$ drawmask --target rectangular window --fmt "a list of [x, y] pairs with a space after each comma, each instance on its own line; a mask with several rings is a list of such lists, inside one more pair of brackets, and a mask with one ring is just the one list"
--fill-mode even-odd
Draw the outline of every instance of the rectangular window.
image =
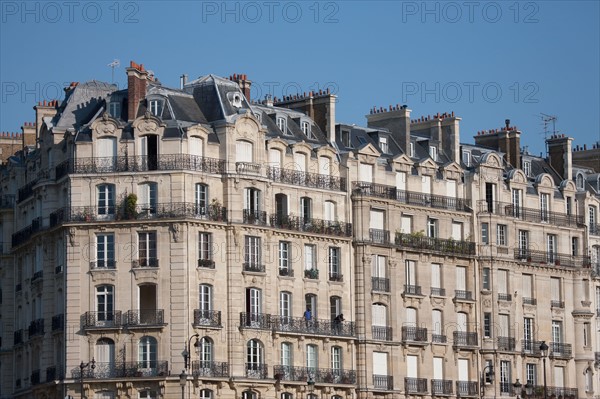
[[373, 165], [369, 164], [360, 163], [359, 170], [359, 180], [362, 182], [372, 183], [373, 179]]
[[506, 246], [507, 244], [507, 226], [503, 224], [498, 224], [497, 227], [497, 245], [500, 246]]
[[538, 385], [537, 382], [537, 368], [536, 370], [537, 365], [534, 363], [527, 363], [526, 366], [526, 383], [528, 383], [534, 386]]
[[301, 126], [302, 131], [307, 137], [312, 138], [309, 122], [305, 121], [302, 121]]
[[578, 256], [579, 254], [579, 241], [578, 237], [572, 237], [572, 244], [571, 242], [572, 250], [572, 255], [574, 256]]
[[555, 343], [559, 344], [563, 342], [562, 335], [562, 323], [561, 321], [553, 320], [552, 323], [552, 342]]
[[560, 278], [552, 277], [551, 278], [551, 300], [560, 302], [562, 300], [561, 297], [561, 282]]
[[543, 193], [541, 194], [540, 195], [540, 201], [541, 221], [544, 222], [548, 222], [549, 218], [549, 204], [550, 198], [549, 194], [545, 194]]
[[487, 245], [488, 243], [489, 245], [489, 224], [487, 223], [482, 223], [481, 226], [481, 235], [482, 243]]
[[486, 192], [485, 194], [486, 196], [487, 212], [493, 212], [495, 208], [495, 197], [496, 185], [492, 183], [486, 183]]
[[415, 261], [407, 260], [406, 259], [405, 268], [405, 277], [406, 285], [411, 286], [416, 286], [416, 265]]
[[531, 162], [529, 161], [524, 161], [523, 164], [523, 169], [524, 173], [527, 177], [531, 176]]
[[482, 288], [485, 290], [489, 290], [491, 289], [490, 278], [490, 268], [486, 267], [485, 266], [482, 270]]
[[437, 226], [438, 222], [437, 219], [428, 218], [427, 223], [427, 236], [432, 238], [436, 238], [437, 236], [437, 230], [438, 232]]
[[342, 130], [341, 133], [341, 138], [342, 144], [346, 147], [351, 147], [350, 136], [350, 132], [345, 130]]
[[381, 150], [384, 154], [388, 153], [388, 141], [387, 137], [379, 137], [379, 145]]
[[441, 264], [436, 263], [432, 263], [431, 266], [431, 287], [434, 288], [442, 288], [441, 277]]
[[572, 215], [572, 198], [568, 196], [566, 197], [565, 198], [565, 211], [568, 216]]
[[470, 167], [471, 165], [471, 153], [468, 151], [463, 151], [462, 154], [462, 160], [463, 164], [467, 167]]
[[203, 232], [199, 232], [199, 259], [207, 261], [212, 259], [212, 237], [211, 233]]
[[590, 337], [591, 331], [590, 324], [589, 322], [585, 322], [584, 324], [583, 322], [583, 346], [585, 347], [589, 347], [591, 342], [590, 341], [591, 335]]
[[337, 280], [341, 279], [340, 251], [340, 247], [329, 247], [329, 251], [328, 258], [329, 268], [330, 280]]
[[466, 277], [467, 275], [467, 268], [463, 266], [457, 266], [456, 269], [456, 290], [465, 292], [467, 289]]
[[373, 255], [372, 260], [372, 277], [381, 278], [386, 278], [386, 257], [381, 255]]
[[534, 342], [534, 337], [533, 333], [534, 325], [534, 320], [533, 318], [525, 317], [524, 319], [523, 334], [523, 338], [525, 342], [524, 345], [525, 345], [524, 349], [530, 351], [538, 348], [533, 348]]
[[509, 394], [512, 390], [512, 385], [511, 372], [510, 361], [500, 361], [500, 390], [501, 394]]
[[463, 238], [463, 223], [459, 222], [452, 222], [452, 224], [451, 239], [461, 241]]
[[497, 280], [497, 285], [498, 293], [500, 294], [504, 294], [504, 295], [508, 294], [508, 271], [506, 270], [500, 269], [497, 274], [498, 282]]
[[596, 207], [592, 206], [589, 206], [588, 210], [589, 216], [588, 214], [589, 220], [589, 228], [591, 229], [595, 229], [596, 223]]
[[491, 313], [486, 312], [485, 314], [484, 312], [483, 334], [484, 338], [490, 338], [491, 336], [492, 322], [492, 318]]
[[522, 278], [523, 288], [522, 286], [523, 291], [522, 295], [523, 297], [523, 301], [525, 301], [529, 300], [529, 304], [533, 304], [531, 300], [532, 299], [534, 298], [533, 293], [533, 275], [527, 274], [523, 274]]
[[98, 198], [97, 204], [98, 206], [98, 215], [114, 215], [115, 211], [115, 186], [111, 184], [103, 184], [98, 186], [97, 190]]
[[429, 153], [432, 159], [432, 160], [437, 161], [438, 157], [437, 156], [437, 147], [433, 146], [430, 146], [429, 149]]
[[550, 263], [555, 261], [557, 252], [557, 236], [553, 234], [548, 234], [547, 237], [547, 261]]
[[110, 233], [106, 234], [97, 234], [96, 237], [97, 243], [96, 262], [96, 267], [115, 268], [115, 261], [114, 234]]
[[519, 243], [518, 241], [519, 249], [519, 258], [524, 259], [528, 258], [529, 256], [528, 246], [529, 240], [529, 232], [525, 230], [519, 230], [518, 235], [519, 233]]
[[110, 102], [109, 105], [109, 113], [111, 117], [116, 119], [120, 119], [121, 115], [121, 104], [118, 102]]
[[278, 262], [279, 268], [279, 275], [290, 275], [291, 265], [290, 258], [291, 260], [291, 246], [290, 242], [284, 241], [279, 241], [279, 253], [278, 251], [279, 258]]
[[409, 157], [411, 157], [411, 158], [415, 156], [415, 149], [414, 144], [415, 143], [411, 142], [409, 144]]
[[253, 269], [258, 267], [261, 263], [261, 238], [254, 236], [245, 236], [244, 261], [248, 267]]
[[512, 216], [517, 217], [517, 218], [521, 216], [522, 196], [522, 190], [516, 189], [512, 189]]
[[406, 234], [410, 234], [412, 231], [412, 216], [404, 215], [402, 215], [401, 220], [401, 233]]
[[306, 244], [308, 245], [304, 245], [304, 258], [305, 270], [314, 270], [316, 269], [315, 254], [315, 247], [314, 245], [310, 245]]
[[285, 134], [287, 134], [286, 123], [286, 119], [283, 117], [277, 117], [276, 120], [278, 128]]
[[157, 253], [157, 245], [156, 232], [138, 232], [139, 250], [139, 266], [143, 267], [152, 266], [158, 266]]

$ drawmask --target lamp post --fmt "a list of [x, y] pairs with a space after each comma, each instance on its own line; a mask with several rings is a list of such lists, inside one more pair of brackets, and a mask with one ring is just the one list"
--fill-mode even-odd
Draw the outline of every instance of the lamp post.
[[481, 379], [481, 397], [485, 396], [485, 387], [487, 380], [491, 384], [493, 384], [494, 376], [494, 368], [493, 364], [489, 364], [484, 367], [483, 371], [483, 375]]
[[527, 383], [525, 385], [526, 398], [527, 396], [528, 398], [532, 396], [534, 386], [533, 385], [531, 382], [532, 381], [527, 381]]
[[307, 383], [308, 387], [308, 391], [312, 394], [314, 392], [315, 386], [315, 382], [312, 376], [312, 375], [309, 374], [308, 380]]
[[182, 370], [182, 372], [179, 376], [180, 380], [181, 392], [181, 399], [185, 399], [185, 388], [187, 381], [187, 377], [186, 370]]
[[184, 366], [185, 370], [188, 370], [188, 366], [192, 365], [191, 364], [191, 342], [192, 338], [196, 337], [196, 343], [195, 341], [194, 347], [198, 347], [199, 343], [199, 334], [195, 333], [188, 338], [186, 346], [185, 345], [183, 354], [184, 360]]
[[88, 368], [95, 369], [95, 361], [93, 357], [92, 360], [86, 363], [82, 361], [79, 366], [80, 368], [80, 385], [81, 399], [84, 399], [84, 390], [83, 377], [84, 377], [83, 373], [84, 369]]
[[516, 379], [516, 382], [512, 384], [515, 390], [517, 399], [520, 399], [520, 392], [522, 385], [519, 380], [520, 379]]
[[547, 399], [547, 389], [546, 370], [546, 358], [548, 355], [548, 348], [549, 348], [545, 341], [542, 341], [539, 348], [543, 361], [543, 372], [544, 392], [544, 399]]

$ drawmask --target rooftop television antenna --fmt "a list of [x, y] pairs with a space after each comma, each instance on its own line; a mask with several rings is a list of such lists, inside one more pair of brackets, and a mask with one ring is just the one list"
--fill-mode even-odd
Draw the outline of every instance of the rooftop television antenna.
[[120, 66], [120, 62], [118, 59], [114, 59], [113, 62], [109, 63], [107, 66], [111, 67], [112, 71], [112, 79], [111, 83], [114, 83], [114, 72], [115, 68]]

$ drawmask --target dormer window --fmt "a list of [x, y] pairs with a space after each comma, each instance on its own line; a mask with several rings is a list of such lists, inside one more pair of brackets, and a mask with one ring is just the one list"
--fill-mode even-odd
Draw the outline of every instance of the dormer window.
[[388, 153], [388, 141], [387, 137], [379, 137], [379, 144], [380, 148], [383, 153]]
[[577, 189], [582, 190], [584, 189], [584, 179], [583, 174], [579, 173], [576, 178], [576, 185]]
[[463, 164], [467, 167], [470, 167], [471, 165], [471, 153], [468, 151], [463, 151], [462, 154], [462, 160]]
[[155, 116], [159, 116], [162, 114], [162, 110], [163, 106], [162, 101], [158, 100], [150, 100], [149, 103], [149, 110], [151, 114]]
[[277, 117], [276, 121], [277, 123], [278, 128], [285, 134], [287, 134], [286, 123], [286, 119], [283, 117]]
[[342, 145], [346, 147], [350, 147], [350, 132], [346, 130], [342, 130], [341, 133], [341, 139]]
[[415, 149], [414, 144], [415, 143], [411, 142], [409, 144], [409, 157], [411, 157], [411, 158], [415, 156]]
[[307, 137], [312, 138], [310, 126], [309, 122], [305, 121], [302, 121], [301, 123], [301, 127], [302, 131]]
[[121, 104], [118, 102], [110, 102], [109, 105], [109, 115], [113, 118], [117, 119], [121, 117]]
[[437, 147], [433, 146], [430, 146], [429, 149], [429, 153], [431, 158], [435, 161], [439, 160], [438, 159], [438, 156]]
[[526, 176], [529, 177], [531, 176], [531, 161], [524, 161], [523, 164], [523, 170]]

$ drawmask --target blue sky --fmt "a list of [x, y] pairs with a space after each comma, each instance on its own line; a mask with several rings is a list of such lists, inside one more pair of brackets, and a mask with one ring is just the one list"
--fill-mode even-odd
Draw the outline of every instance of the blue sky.
[[452, 111], [461, 117], [462, 142], [472, 143], [477, 130], [500, 128], [507, 117], [523, 131], [522, 144], [537, 154], [544, 151], [544, 132], [540, 113], [557, 116], [556, 130], [575, 138], [574, 144], [588, 145], [600, 139], [600, 1], [427, 1], [167, 1], [0, 1], [0, 131], [17, 131], [24, 121], [33, 121], [33, 105], [38, 101], [64, 97], [60, 88], [72, 81], [100, 80], [111, 81], [110, 62], [118, 58], [122, 65], [115, 70], [115, 82], [125, 87], [125, 68], [131, 59], [150, 68], [165, 85], [178, 87], [180, 74], [187, 73], [191, 79], [210, 73], [224, 76], [244, 72], [253, 83], [252, 96], [259, 99], [270, 93], [276, 96], [329, 88], [338, 95], [337, 121], [366, 125], [365, 115], [373, 107], [407, 104], [414, 117]]

